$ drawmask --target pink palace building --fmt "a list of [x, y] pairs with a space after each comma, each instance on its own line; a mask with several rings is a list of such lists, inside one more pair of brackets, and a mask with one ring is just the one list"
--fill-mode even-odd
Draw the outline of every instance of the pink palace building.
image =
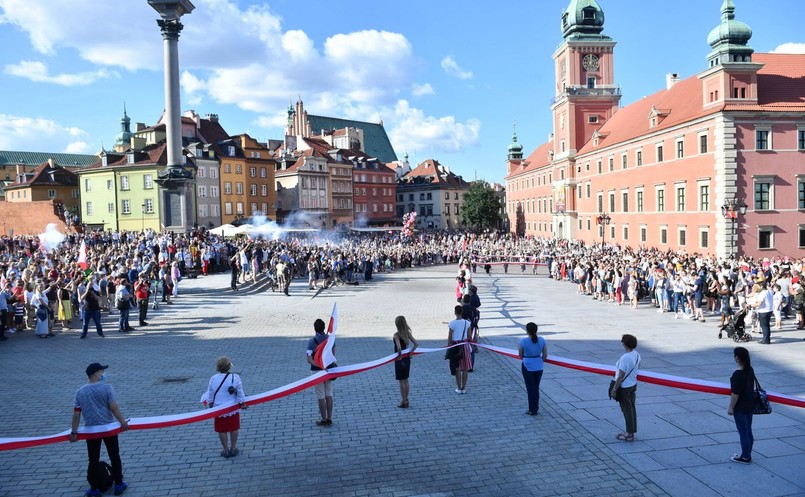
[[643, 246], [723, 256], [736, 253], [755, 257], [805, 256], [805, 55], [755, 53], [748, 44], [752, 29], [736, 19], [733, 0], [725, 0], [721, 8], [721, 22], [709, 33], [710, 52], [703, 72], [685, 79], [669, 73], [666, 88], [620, 109], [621, 92], [614, 73], [615, 41], [603, 33], [604, 13], [595, 0], [572, 0], [561, 20], [564, 41], [553, 54], [556, 84], [552, 108], [554, 130], [547, 141], [525, 158], [515, 135], [508, 149], [506, 209], [512, 232], [523, 235], [577, 239], [590, 243], [610, 242], [632, 247]]

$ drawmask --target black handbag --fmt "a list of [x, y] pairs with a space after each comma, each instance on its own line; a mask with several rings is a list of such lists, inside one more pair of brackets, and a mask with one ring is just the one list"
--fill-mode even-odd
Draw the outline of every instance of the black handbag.
[[761, 386], [755, 375], [754, 379], [755, 385], [754, 393], [753, 391], [754, 403], [753, 414], [757, 415], [772, 414], [772, 408], [767, 396], [766, 392]]

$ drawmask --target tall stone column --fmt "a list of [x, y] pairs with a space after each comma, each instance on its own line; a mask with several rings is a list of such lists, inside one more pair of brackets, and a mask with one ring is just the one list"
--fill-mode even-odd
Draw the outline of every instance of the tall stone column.
[[194, 179], [192, 171], [184, 167], [181, 132], [181, 112], [179, 86], [178, 38], [183, 27], [180, 17], [191, 12], [196, 7], [188, 0], [148, 0], [149, 4], [160, 14], [161, 18], [157, 21], [163, 36], [165, 109], [165, 118], [167, 141], [167, 165], [158, 175], [156, 182], [160, 187], [160, 215], [163, 228], [173, 231], [188, 231], [195, 223], [195, 196]]

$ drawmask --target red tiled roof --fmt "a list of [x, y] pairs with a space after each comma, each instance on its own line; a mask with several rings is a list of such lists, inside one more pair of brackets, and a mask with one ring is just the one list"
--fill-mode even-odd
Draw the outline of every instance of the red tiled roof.
[[142, 150], [135, 153], [135, 164], [129, 164], [126, 154], [107, 154], [107, 166], [103, 166], [100, 161], [85, 168], [83, 170], [125, 166], [150, 165], [156, 164], [167, 165], [167, 146], [166, 142], [160, 142], [162, 143], [150, 145]]
[[[771, 54], [755, 53], [752, 61], [764, 64], [758, 73], [758, 103], [749, 105], [731, 104], [714, 106], [704, 110], [704, 106], [701, 80], [695, 75], [678, 82], [670, 89], [664, 89], [631, 104], [617, 111], [599, 130], [605, 136], [600, 138], [598, 147], [594, 147], [591, 139], [579, 150], [578, 155], [583, 155], [596, 149], [624, 142], [648, 133], [659, 131], [711, 114], [722, 111], [760, 110], [765, 111], [805, 111], [805, 55], [797, 54]], [[649, 129], [649, 117], [652, 107], [668, 114], [653, 128]]]
[[65, 226], [63, 221], [54, 213], [54, 204], [50, 201], [34, 201], [30, 202], [0, 202], [0, 218], [2, 218], [5, 226], [5, 232], [8, 234], [13, 230], [14, 235], [37, 235], [43, 233], [46, 227], [50, 223], [55, 223], [58, 229], [63, 233], [65, 232]]
[[726, 106], [724, 110], [753, 110], [776, 111], [805, 111], [805, 54], [791, 54], [755, 53], [752, 61], [764, 64], [758, 73], [758, 105], [747, 105], [731, 104]]
[[[27, 180], [22, 182], [14, 182], [9, 184], [4, 188], [9, 189], [38, 185], [73, 186], [78, 186], [78, 177], [74, 172], [62, 167], [51, 167], [49, 162], [44, 162], [36, 168], [33, 172], [26, 175]], [[52, 180], [49, 172], [53, 172]]]
[[549, 165], [550, 161], [549, 153], [551, 152], [553, 143], [551, 140], [542, 144], [529, 155], [522, 163], [521, 167], [513, 171], [507, 178], [513, 177]]
[[208, 119], [200, 119], [200, 135], [209, 143], [215, 144], [220, 141], [226, 140], [229, 136], [227, 133], [218, 121], [214, 122]]
[[432, 178], [431, 183], [437, 183], [449, 185], [455, 185], [462, 186], [468, 184], [463, 179], [451, 172], [447, 172], [441, 164], [437, 160], [431, 159], [427, 159], [419, 164], [401, 179], [406, 180], [420, 177], [427, 178]]

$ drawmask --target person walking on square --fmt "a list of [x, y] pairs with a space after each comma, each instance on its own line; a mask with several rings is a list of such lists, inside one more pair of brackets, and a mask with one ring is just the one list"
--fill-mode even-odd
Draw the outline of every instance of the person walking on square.
[[[117, 402], [116, 394], [112, 386], [104, 382], [105, 376], [105, 369], [109, 367], [96, 362], [89, 365], [86, 369], [88, 383], [79, 388], [76, 393], [69, 440], [72, 444], [78, 440], [78, 429], [82, 415], [86, 427], [112, 424], [117, 420], [120, 424], [120, 430], [124, 432], [129, 430], [128, 422], [122, 414]], [[124, 493], [128, 486], [123, 479], [122, 465], [119, 450], [118, 434], [97, 438], [87, 438], [88, 461], [87, 478], [91, 488], [84, 494], [89, 497], [97, 497], [102, 495], [102, 491], [94, 485], [95, 466], [100, 463], [101, 441], [105, 446], [110, 460], [114, 482], [114, 495], [118, 496]]]
[[745, 347], [735, 347], [734, 352], [734, 360], [739, 368], [733, 372], [730, 381], [731, 393], [727, 414], [733, 417], [740, 439], [741, 453], [732, 456], [731, 461], [747, 464], [751, 463], [753, 443], [752, 422], [754, 406], [754, 393], [755, 375], [752, 367], [749, 352]]
[[519, 358], [521, 359], [521, 370], [527, 391], [528, 409], [525, 414], [533, 416], [538, 414], [539, 408], [539, 389], [543, 371], [544, 360], [548, 358], [548, 350], [545, 338], [537, 336], [538, 329], [538, 325], [530, 321], [526, 326], [526, 332], [528, 336], [521, 339], [518, 349]]
[[220, 455], [225, 458], [234, 457], [240, 453], [237, 446], [240, 424], [240, 410], [247, 408], [246, 401], [246, 396], [243, 390], [242, 381], [238, 374], [231, 372], [233, 366], [231, 360], [225, 356], [220, 356], [216, 362], [217, 373], [210, 378], [208, 388], [202, 397], [202, 401], [209, 409], [218, 405], [239, 404], [239, 409], [214, 418], [214, 430], [218, 434], [222, 449]]
[[150, 323], [146, 322], [146, 321], [150, 295], [150, 284], [147, 273], [141, 273], [138, 280], [134, 285], [134, 293], [138, 308], [138, 320], [140, 326], [146, 326]]
[[[333, 392], [333, 380], [327, 380], [314, 386], [314, 390], [318, 403], [321, 419], [315, 422], [317, 426], [330, 426], [333, 424], [332, 419], [332, 415], [334, 399]], [[314, 326], [315, 336], [308, 341], [306, 353], [306, 358], [312, 372], [317, 372], [322, 370], [316, 363], [314, 359], [314, 355], [317, 348], [326, 341], [327, 337], [325, 333], [325, 322], [320, 319], [316, 319]], [[328, 364], [325, 369], [336, 366], [336, 363]], [[333, 347], [333, 354], [336, 348]]]
[[771, 324], [771, 320], [773, 309], [773, 294], [768, 288], [766, 280], [757, 279], [757, 284], [760, 288], [753, 306], [756, 308], [759, 324], [762, 334], [761, 344], [770, 344]]
[[[401, 402], [397, 407], [404, 408], [409, 408], [409, 395], [410, 389], [409, 380], [411, 360], [413, 353], [417, 348], [419, 344], [412, 334], [411, 329], [404, 316], [398, 316], [395, 320], [396, 332], [393, 336], [394, 346], [394, 351], [398, 354], [395, 363], [395, 377], [399, 382], [401, 397]], [[403, 351], [407, 349], [410, 343], [412, 346], [411, 352], [403, 356]]]
[[625, 352], [616, 363], [616, 371], [614, 377], [614, 383], [609, 393], [611, 398], [618, 400], [625, 422], [625, 432], [617, 434], [616, 439], [624, 441], [634, 441], [637, 428], [636, 405], [636, 392], [638, 371], [640, 364], [640, 355], [636, 352], [637, 340], [633, 335], [624, 334], [620, 340]]
[[460, 356], [449, 358], [449, 366], [451, 375], [455, 376], [456, 386], [455, 392], [459, 394], [465, 394], [469, 371], [472, 367], [471, 360], [471, 348], [468, 340], [471, 332], [471, 323], [462, 317], [463, 307], [457, 304], [454, 309], [455, 319], [450, 322], [448, 326], [447, 347], [458, 343], [461, 350]]

